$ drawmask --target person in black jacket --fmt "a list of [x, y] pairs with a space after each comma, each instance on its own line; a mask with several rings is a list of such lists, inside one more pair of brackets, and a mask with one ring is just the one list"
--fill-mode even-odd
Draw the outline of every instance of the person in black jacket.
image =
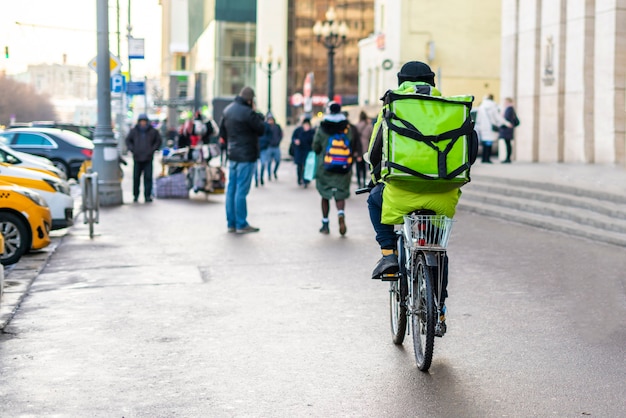
[[250, 189], [253, 175], [256, 168], [256, 162], [260, 155], [258, 138], [263, 135], [265, 127], [263, 115], [255, 111], [254, 101], [255, 93], [251, 87], [244, 87], [234, 101], [225, 108], [220, 124], [219, 133], [221, 140], [226, 144], [229, 163], [228, 183], [226, 193], [226, 212], [228, 232], [242, 234], [254, 232], [258, 232], [259, 228], [251, 226], [247, 221], [247, 204], [246, 199]]
[[152, 202], [152, 197], [153, 171], [152, 166], [154, 153], [161, 148], [162, 140], [160, 133], [150, 125], [149, 120], [146, 114], [140, 114], [138, 118], [138, 123], [128, 134], [125, 140], [127, 149], [133, 154], [134, 167], [133, 176], [133, 188], [134, 202], [137, 202], [139, 197], [141, 177], [143, 174], [144, 192], [144, 199], [146, 203]]
[[514, 138], [514, 130], [520, 123], [513, 105], [513, 98], [507, 97], [504, 102], [505, 108], [503, 115], [504, 119], [510, 123], [511, 127], [504, 125], [500, 126], [499, 133], [499, 137], [504, 140], [506, 148], [506, 159], [501, 163], [511, 163], [512, 146], [512, 142]]

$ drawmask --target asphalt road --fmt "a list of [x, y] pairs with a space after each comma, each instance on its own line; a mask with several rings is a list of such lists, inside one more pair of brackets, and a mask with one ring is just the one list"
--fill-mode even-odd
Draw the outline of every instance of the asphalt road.
[[[347, 205], [348, 236], [338, 237], [335, 208], [331, 211], [331, 235], [319, 235], [320, 217], [319, 198], [314, 188], [297, 189], [293, 164], [284, 161], [278, 179], [250, 192], [249, 223], [262, 228], [260, 233], [241, 236], [226, 233], [223, 196], [195, 196], [189, 200], [163, 200], [104, 209], [92, 241], [85, 226], [78, 224], [65, 236], [0, 339], [0, 417], [173, 417], [416, 416], [455, 417], [585, 416], [614, 417], [626, 415], [624, 402], [626, 367], [626, 299], [623, 249], [459, 212], [450, 243], [450, 297], [448, 301], [448, 334], [436, 342], [433, 364], [428, 374], [416, 369], [410, 337], [400, 348], [393, 345], [390, 334], [387, 285], [368, 278], [378, 256], [363, 196], [352, 196]], [[125, 201], [132, 201], [128, 174], [124, 181]]]

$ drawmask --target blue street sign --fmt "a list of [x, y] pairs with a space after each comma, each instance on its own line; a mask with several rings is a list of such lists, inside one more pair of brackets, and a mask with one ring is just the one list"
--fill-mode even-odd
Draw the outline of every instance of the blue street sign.
[[110, 89], [111, 93], [122, 93], [125, 91], [126, 85], [126, 81], [124, 76], [120, 74], [114, 74], [110, 79]]
[[145, 95], [145, 82], [143, 81], [135, 82], [129, 81], [127, 84], [126, 93], [129, 95]]

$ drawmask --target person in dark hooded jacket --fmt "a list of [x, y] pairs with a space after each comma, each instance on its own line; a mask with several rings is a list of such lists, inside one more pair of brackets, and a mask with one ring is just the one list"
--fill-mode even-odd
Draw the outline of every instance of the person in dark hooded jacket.
[[349, 139], [353, 137], [347, 118], [341, 112], [341, 106], [335, 102], [330, 102], [326, 113], [316, 132], [313, 140], [312, 149], [317, 155], [316, 162], [316, 172], [315, 177], [317, 190], [322, 199], [322, 226], [319, 233], [329, 234], [329, 218], [330, 200], [334, 199], [336, 204], [338, 219], [339, 231], [342, 236], [346, 233], [347, 229], [345, 221], [345, 201], [350, 195], [350, 187], [352, 172], [351, 170], [345, 173], [340, 173], [328, 171], [324, 169], [324, 156], [328, 143], [329, 138], [336, 133], [345, 133]]
[[133, 172], [133, 190], [134, 202], [138, 201], [140, 190], [141, 178], [143, 174], [144, 194], [145, 203], [152, 202], [153, 167], [152, 166], [154, 153], [161, 147], [162, 139], [158, 130], [152, 127], [146, 114], [140, 114], [138, 118], [138, 123], [128, 134], [125, 140], [127, 149], [133, 154], [134, 167]]
[[254, 232], [258, 232], [259, 228], [251, 226], [247, 221], [247, 204], [246, 199], [250, 189], [253, 176], [260, 153], [259, 146], [259, 138], [264, 132], [265, 128], [263, 115], [255, 111], [254, 99], [255, 95], [254, 90], [250, 87], [244, 87], [234, 101], [224, 109], [219, 131], [220, 137], [226, 145], [229, 164], [229, 171], [226, 195], [226, 212], [228, 232], [242, 234]]

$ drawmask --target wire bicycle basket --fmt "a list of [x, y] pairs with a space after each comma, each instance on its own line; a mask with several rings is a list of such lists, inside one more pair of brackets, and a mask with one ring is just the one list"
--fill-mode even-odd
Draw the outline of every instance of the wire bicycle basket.
[[437, 251], [442, 251], [447, 248], [453, 222], [453, 219], [449, 218], [444, 215], [417, 215], [413, 214], [404, 216], [404, 232], [406, 237], [411, 237], [410, 246], [415, 249], [423, 249]]

